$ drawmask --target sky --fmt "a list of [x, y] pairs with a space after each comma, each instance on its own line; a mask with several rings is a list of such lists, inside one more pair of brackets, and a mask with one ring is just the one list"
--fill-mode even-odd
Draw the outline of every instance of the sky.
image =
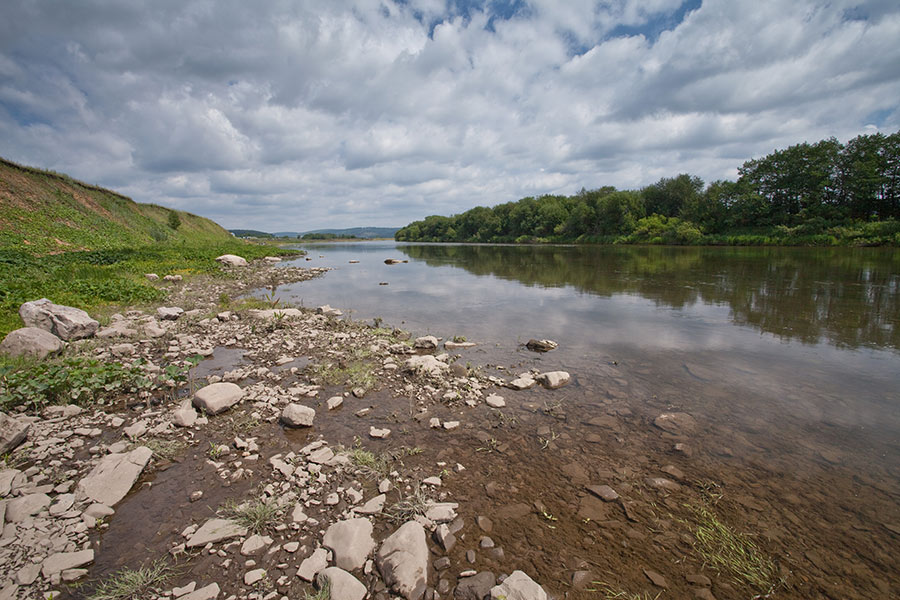
[[365, 226], [400, 226], [432, 214], [448, 215], [541, 194], [570, 194], [607, 185], [631, 190], [684, 172], [707, 180], [734, 179], [742, 162], [800, 142], [900, 130], [900, 2], [889, 0], [291, 0], [5, 0], [0, 27], [0, 156], [19, 163], [58, 171], [148, 202], [204, 215], [229, 228], [288, 231]]

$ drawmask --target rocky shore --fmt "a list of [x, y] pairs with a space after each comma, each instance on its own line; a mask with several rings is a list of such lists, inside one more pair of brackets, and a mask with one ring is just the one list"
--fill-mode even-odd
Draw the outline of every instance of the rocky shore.
[[[0, 599], [114, 597], [116, 574], [150, 572], [154, 565], [167, 574], [147, 597], [187, 600], [240, 599], [267, 600], [318, 596], [342, 600], [399, 596], [410, 600], [508, 598], [543, 600], [548, 595], [531, 574], [505, 565], [504, 552], [488, 535], [493, 527], [488, 516], [468, 516], [442, 482], [467, 468], [462, 462], [435, 459], [441, 449], [393, 444], [395, 431], [431, 431], [451, 435], [479, 407], [504, 408], [503, 385], [520, 391], [541, 384], [551, 390], [567, 384], [569, 373], [524, 371], [505, 378], [486, 375], [449, 353], [473, 344], [441, 344], [439, 339], [344, 320], [339, 310], [280, 307], [220, 311], [216, 298], [323, 274], [321, 269], [272, 268], [273, 260], [247, 266], [229, 257], [230, 280], [147, 277], [171, 288], [167, 305], [113, 313], [104, 326], [82, 312], [44, 300], [24, 305], [20, 312], [27, 327], [7, 336], [4, 351], [42, 356], [63, 352], [137, 367], [165, 385], [103, 404], [47, 406], [36, 415], [23, 406], [0, 422], [6, 465], [0, 472]], [[470, 546], [464, 564], [450, 558], [450, 552], [460, 541]], [[499, 568], [475, 570], [476, 549]], [[166, 376], [188, 370], [185, 382]], [[338, 439], [328, 439], [320, 431], [332, 431]]]

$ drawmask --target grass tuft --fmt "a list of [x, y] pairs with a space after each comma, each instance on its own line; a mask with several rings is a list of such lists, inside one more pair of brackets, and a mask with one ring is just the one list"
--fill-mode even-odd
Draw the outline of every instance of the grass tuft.
[[174, 574], [174, 570], [163, 560], [159, 560], [137, 569], [125, 568], [115, 572], [97, 585], [92, 595], [87, 600], [130, 600], [136, 598], [146, 598], [158, 596], [164, 583]]
[[264, 533], [268, 528], [272, 527], [284, 512], [284, 507], [273, 500], [269, 502], [259, 499], [255, 499], [240, 504], [233, 500], [228, 500], [219, 511], [222, 516], [233, 520], [255, 533], [260, 534]]
[[413, 518], [418, 515], [424, 515], [427, 511], [431, 504], [431, 500], [427, 496], [424, 487], [420, 484], [415, 487], [413, 491], [388, 508], [385, 513], [393, 522], [403, 523]]
[[604, 600], [656, 600], [661, 596], [661, 592], [651, 596], [650, 592], [635, 593], [622, 590], [602, 581], [591, 581], [593, 588], [588, 588], [587, 591], [599, 593]]

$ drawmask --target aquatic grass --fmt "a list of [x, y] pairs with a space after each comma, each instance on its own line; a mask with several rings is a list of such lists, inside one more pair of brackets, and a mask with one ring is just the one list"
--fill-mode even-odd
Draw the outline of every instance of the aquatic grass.
[[154, 458], [171, 461], [180, 456], [187, 446], [186, 443], [180, 440], [168, 440], [160, 438], [153, 438], [143, 441], [140, 445], [148, 447], [151, 451]]
[[420, 483], [413, 488], [413, 491], [404, 496], [401, 492], [401, 499], [386, 509], [384, 513], [388, 518], [396, 523], [403, 523], [412, 519], [418, 515], [424, 515], [431, 504], [431, 500], [427, 496], [424, 488]]
[[231, 500], [227, 501], [218, 512], [223, 516], [233, 520], [257, 534], [262, 534], [277, 521], [284, 512], [284, 507], [273, 500], [268, 502], [261, 499], [256, 499], [241, 503]]
[[377, 455], [361, 447], [361, 443], [358, 437], [353, 447], [342, 451], [350, 460], [352, 464], [366, 476], [373, 479], [386, 476], [390, 469], [391, 457], [385, 454], [381, 454]]
[[768, 595], [783, 584], [774, 563], [753, 541], [750, 535], [738, 533], [721, 520], [712, 510], [703, 506], [685, 505], [694, 515], [693, 523], [680, 520], [691, 527], [694, 538], [693, 547], [707, 565], [719, 572], [730, 576], [735, 583], [749, 586], [761, 595]]
[[340, 358], [337, 363], [316, 364], [310, 367], [313, 377], [320, 379], [324, 383], [332, 385], [345, 385], [349, 387], [360, 387], [368, 391], [375, 387], [376, 379], [374, 374], [375, 366], [370, 359], [371, 352], [364, 348], [355, 348], [348, 356]]
[[635, 593], [629, 592], [602, 581], [592, 581], [591, 585], [596, 587], [585, 589], [589, 592], [599, 593], [604, 600], [657, 600], [661, 595], [661, 591], [652, 596], [650, 592]]
[[175, 574], [175, 570], [163, 560], [158, 560], [137, 569], [124, 568], [117, 571], [97, 585], [92, 595], [88, 596], [88, 600], [130, 600], [136, 598], [146, 598], [160, 595], [162, 587], [168, 579]]

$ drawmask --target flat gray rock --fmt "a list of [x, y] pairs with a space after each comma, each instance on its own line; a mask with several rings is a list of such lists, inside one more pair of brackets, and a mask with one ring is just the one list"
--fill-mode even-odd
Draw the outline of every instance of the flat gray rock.
[[386, 494], [381, 494], [374, 497], [361, 506], [353, 509], [356, 513], [368, 515], [381, 513], [386, 501]]
[[77, 487], [77, 491], [80, 497], [86, 497], [94, 501], [112, 507], [125, 497], [148, 463], [152, 455], [152, 451], [144, 445], [127, 453], [117, 454], [111, 454], [103, 457], [90, 473], [80, 481]]
[[363, 600], [367, 594], [367, 590], [366, 586], [351, 574], [344, 570], [336, 567], [330, 567], [321, 571], [317, 577], [317, 581], [320, 588], [327, 584], [330, 593], [329, 596], [330, 600]]
[[281, 422], [290, 427], [307, 427], [312, 426], [316, 414], [314, 409], [297, 403], [289, 403], [283, 410], [281, 417]]
[[20, 306], [19, 314], [26, 326], [43, 329], [66, 341], [87, 338], [93, 336], [99, 328], [99, 322], [91, 318], [87, 312], [77, 308], [54, 304], [46, 298], [25, 303]]
[[42, 573], [44, 577], [48, 578], [53, 575], [69, 569], [74, 569], [91, 563], [94, 559], [94, 551], [90, 549], [75, 552], [59, 553], [51, 555], [42, 562]]
[[47, 330], [35, 327], [25, 327], [10, 332], [0, 343], [0, 352], [16, 357], [25, 356], [42, 359], [50, 355], [58, 354], [65, 346], [64, 342]]
[[611, 502], [616, 500], [619, 498], [619, 494], [614, 489], [607, 485], [590, 485], [585, 488], [599, 498], [606, 502]]
[[213, 543], [227, 539], [238, 537], [244, 537], [247, 533], [247, 528], [240, 525], [232, 520], [215, 518], [209, 520], [203, 525], [190, 537], [186, 543], [186, 547], [191, 548], [193, 547], [204, 546], [208, 543]]
[[157, 310], [157, 315], [160, 320], [176, 320], [185, 312], [183, 308], [177, 307], [158, 307]]
[[569, 383], [570, 379], [570, 373], [563, 371], [554, 371], [540, 374], [537, 379], [546, 389], [557, 389]]
[[25, 440], [32, 424], [24, 422], [0, 412], [0, 455], [4, 455], [10, 452]]
[[198, 415], [194, 408], [193, 408], [191, 400], [184, 400], [172, 414], [172, 422], [176, 425], [182, 427], [191, 427], [196, 422]]
[[39, 512], [50, 505], [51, 500], [48, 495], [41, 493], [37, 493], [17, 497], [8, 501], [6, 505], [6, 513], [5, 517], [6, 521], [13, 523], [18, 523]]
[[375, 542], [372, 536], [373, 526], [371, 522], [364, 518], [354, 518], [335, 523], [328, 528], [323, 539], [323, 545], [333, 551], [335, 565], [347, 571], [355, 570], [362, 567], [375, 546]]
[[524, 572], [516, 570], [505, 579], [501, 584], [494, 587], [490, 590], [491, 600], [547, 600], [547, 595], [545, 591]]
[[302, 561], [299, 567], [296, 575], [305, 581], [312, 582], [318, 573], [325, 569], [328, 565], [328, 551], [324, 548], [318, 548], [307, 558]]
[[194, 394], [193, 401], [194, 406], [210, 415], [217, 415], [229, 409], [236, 404], [243, 398], [244, 392], [238, 385], [228, 382], [219, 382], [203, 387]]
[[427, 571], [429, 554], [425, 531], [422, 525], [416, 521], [408, 521], [384, 541], [376, 556], [376, 564], [386, 583], [396, 593], [409, 600], [419, 600], [424, 594], [427, 584]]
[[213, 583], [187, 594], [179, 597], [178, 600], [214, 600], [220, 595], [220, 589], [217, 583]]
[[458, 581], [454, 595], [457, 600], [482, 600], [491, 593], [491, 589], [496, 585], [496, 576], [492, 573], [487, 571], [483, 571], [472, 576], [463, 578]]

